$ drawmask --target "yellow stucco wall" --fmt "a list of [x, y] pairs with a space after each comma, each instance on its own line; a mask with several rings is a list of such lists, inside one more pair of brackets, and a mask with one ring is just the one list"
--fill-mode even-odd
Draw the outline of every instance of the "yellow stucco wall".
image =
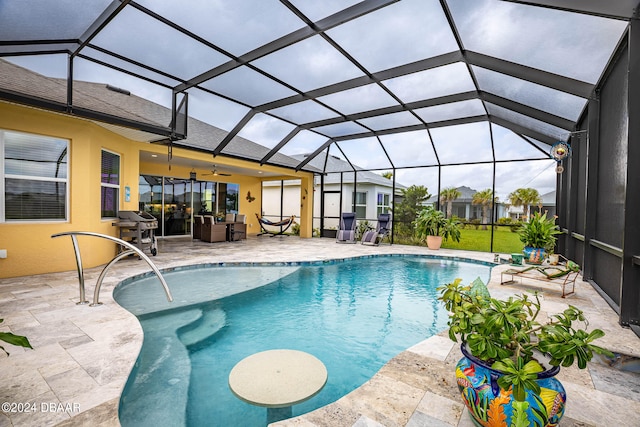
[[[21, 106], [0, 102], [0, 129], [50, 136], [69, 140], [69, 214], [67, 222], [46, 222], [0, 223], [0, 249], [7, 249], [7, 259], [0, 259], [0, 278], [14, 277], [72, 270], [76, 269], [75, 258], [70, 237], [51, 238], [52, 234], [70, 231], [90, 231], [117, 237], [118, 228], [112, 226], [112, 220], [100, 220], [100, 192], [101, 150], [105, 149], [121, 155], [121, 175], [120, 210], [138, 210], [138, 180], [140, 174], [164, 175], [179, 178], [188, 178], [191, 168], [173, 165], [170, 172], [166, 164], [162, 165], [140, 163], [140, 151], [151, 151], [166, 156], [166, 147], [131, 141], [89, 121]], [[219, 182], [230, 182], [239, 184], [239, 212], [247, 215], [248, 234], [256, 234], [260, 229], [255, 214], [260, 214], [261, 179], [257, 177], [236, 175], [229, 177], [217, 177]], [[84, 268], [89, 268], [104, 264], [115, 255], [115, 243], [93, 237], [79, 236], [78, 240], [81, 249]], [[297, 173], [285, 168], [279, 168], [266, 165], [261, 167], [254, 163], [218, 157], [216, 163], [254, 168], [312, 181], [312, 173]], [[173, 156], [193, 158], [211, 162], [211, 155], [180, 149], [173, 149]], [[124, 202], [124, 186], [130, 186], [131, 202]], [[301, 237], [311, 237], [310, 226], [302, 226]], [[251, 203], [246, 200], [247, 191], [256, 199]], [[195, 170], [200, 176], [209, 170]], [[305, 211], [305, 217], [311, 216]]]

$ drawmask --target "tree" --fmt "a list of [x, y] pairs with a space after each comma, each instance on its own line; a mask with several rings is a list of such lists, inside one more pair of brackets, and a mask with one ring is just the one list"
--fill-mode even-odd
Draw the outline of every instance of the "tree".
[[539, 193], [536, 189], [530, 188], [519, 188], [509, 194], [508, 198], [509, 198], [511, 205], [516, 206], [523, 206], [524, 208], [525, 215], [528, 219], [530, 216], [530, 205], [537, 205], [541, 207], [542, 203], [542, 199]]
[[493, 191], [490, 189], [485, 189], [474, 194], [472, 200], [472, 204], [482, 206], [482, 216], [483, 230], [486, 230], [488, 221], [487, 220], [489, 216], [489, 212], [495, 202], [496, 203], [499, 199], [493, 195]]
[[387, 171], [382, 173], [381, 172], [381, 176], [390, 180], [392, 178], [393, 174], [391, 171]]
[[402, 234], [412, 235], [412, 223], [416, 218], [419, 212], [425, 208], [424, 203], [431, 196], [426, 187], [413, 185], [402, 190], [402, 201], [394, 206], [394, 219], [395, 223], [399, 228], [398, 232]]
[[452, 215], [452, 205], [455, 200], [461, 196], [461, 192], [456, 188], [452, 187], [444, 188], [440, 193], [440, 204], [446, 204], [447, 208], [446, 209], [446, 217], [451, 219]]

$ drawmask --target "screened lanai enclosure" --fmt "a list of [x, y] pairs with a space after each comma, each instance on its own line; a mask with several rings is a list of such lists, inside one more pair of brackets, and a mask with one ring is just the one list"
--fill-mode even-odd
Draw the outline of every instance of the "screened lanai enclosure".
[[[389, 175], [391, 194], [413, 185], [425, 186], [438, 205], [441, 189], [452, 187], [491, 192], [493, 199], [491, 222], [497, 220], [498, 202], [508, 203], [508, 195], [518, 188], [532, 188], [551, 196], [563, 233], [557, 249], [583, 266], [584, 278], [589, 279], [619, 313], [621, 323], [636, 326], [640, 321], [640, 233], [638, 217], [640, 186], [640, 29], [637, 0], [596, 1], [406, 0], [244, 0], [220, 2], [154, 0], [0, 1], [0, 59], [63, 82], [60, 91], [43, 90], [26, 80], [18, 84], [0, 78], [0, 99], [97, 121], [135, 140], [167, 145], [168, 154], [176, 147], [272, 165], [313, 172], [324, 181], [351, 182], [351, 193], [339, 195], [357, 212], [365, 172]], [[171, 109], [171, 119], [144, 120], [82, 96], [77, 88], [85, 81], [108, 84], [112, 90], [129, 92]], [[187, 115], [225, 131], [219, 134], [190, 137]], [[569, 153], [563, 160], [552, 157], [552, 148], [559, 142], [568, 143]], [[232, 142], [241, 137], [264, 148], [240, 150]], [[335, 196], [322, 186], [315, 197], [320, 204]], [[393, 202], [374, 193], [383, 206], [393, 210]]]

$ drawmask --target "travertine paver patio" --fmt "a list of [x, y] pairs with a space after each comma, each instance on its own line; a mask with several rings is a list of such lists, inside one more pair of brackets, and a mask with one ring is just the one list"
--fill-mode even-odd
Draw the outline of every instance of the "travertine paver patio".
[[[150, 270], [143, 261], [132, 258], [119, 261], [104, 281], [100, 307], [78, 306], [78, 283], [75, 271], [0, 280], [0, 317], [5, 319], [0, 329], [28, 336], [35, 350], [28, 350], [6, 345], [11, 357], [0, 356], [0, 402], [30, 403], [29, 410], [0, 412], [0, 426], [35, 426], [70, 425], [112, 426], [119, 425], [117, 417], [118, 398], [142, 343], [142, 331], [135, 317], [117, 305], [110, 294], [121, 279]], [[297, 418], [280, 422], [278, 426], [472, 426], [458, 395], [452, 370], [461, 355], [456, 344], [450, 341], [443, 332], [397, 355], [363, 386], [332, 404]], [[241, 242], [211, 244], [185, 239], [167, 239], [160, 242], [158, 256], [152, 259], [161, 268], [208, 262], [305, 261], [388, 253], [426, 254], [465, 257], [492, 262], [494, 254], [443, 250], [436, 252], [424, 248], [398, 245], [376, 247], [338, 244], [331, 239], [270, 238], [265, 236]], [[640, 426], [640, 375], [614, 369], [593, 361], [586, 370], [564, 369], [558, 375], [568, 392], [568, 403], [562, 426]], [[614, 351], [640, 357], [640, 340], [633, 332], [618, 325], [616, 314], [588, 283], [578, 281], [576, 295], [566, 300], [559, 298], [559, 290], [543, 286], [545, 311], [559, 311], [568, 303], [578, 306], [588, 314], [592, 327], [602, 328], [607, 334], [600, 344]], [[489, 288], [493, 295], [504, 295], [521, 291], [526, 286], [499, 286], [499, 272], [507, 266], [494, 267]], [[87, 295], [90, 299], [100, 268], [86, 270]], [[80, 237], [80, 246], [86, 250], [91, 240]], [[68, 257], [74, 257], [70, 242]]]

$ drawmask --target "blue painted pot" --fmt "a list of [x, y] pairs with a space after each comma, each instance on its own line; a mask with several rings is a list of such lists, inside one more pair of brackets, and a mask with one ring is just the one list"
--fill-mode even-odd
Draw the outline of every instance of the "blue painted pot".
[[525, 261], [529, 264], [534, 264], [539, 265], [544, 261], [546, 254], [546, 250], [543, 248], [535, 248], [526, 246], [523, 251]]
[[507, 390], [501, 389], [497, 381], [504, 373], [492, 369], [488, 363], [477, 358], [470, 354], [464, 342], [461, 347], [464, 356], [458, 363], [456, 367], [456, 378], [459, 391], [475, 425], [486, 427], [494, 426], [537, 427], [557, 426], [564, 413], [566, 401], [566, 393], [562, 385], [555, 377], [559, 371], [560, 367], [553, 367], [538, 374], [538, 384], [542, 390], [538, 396], [527, 389], [525, 402], [514, 401], [511, 389]]

